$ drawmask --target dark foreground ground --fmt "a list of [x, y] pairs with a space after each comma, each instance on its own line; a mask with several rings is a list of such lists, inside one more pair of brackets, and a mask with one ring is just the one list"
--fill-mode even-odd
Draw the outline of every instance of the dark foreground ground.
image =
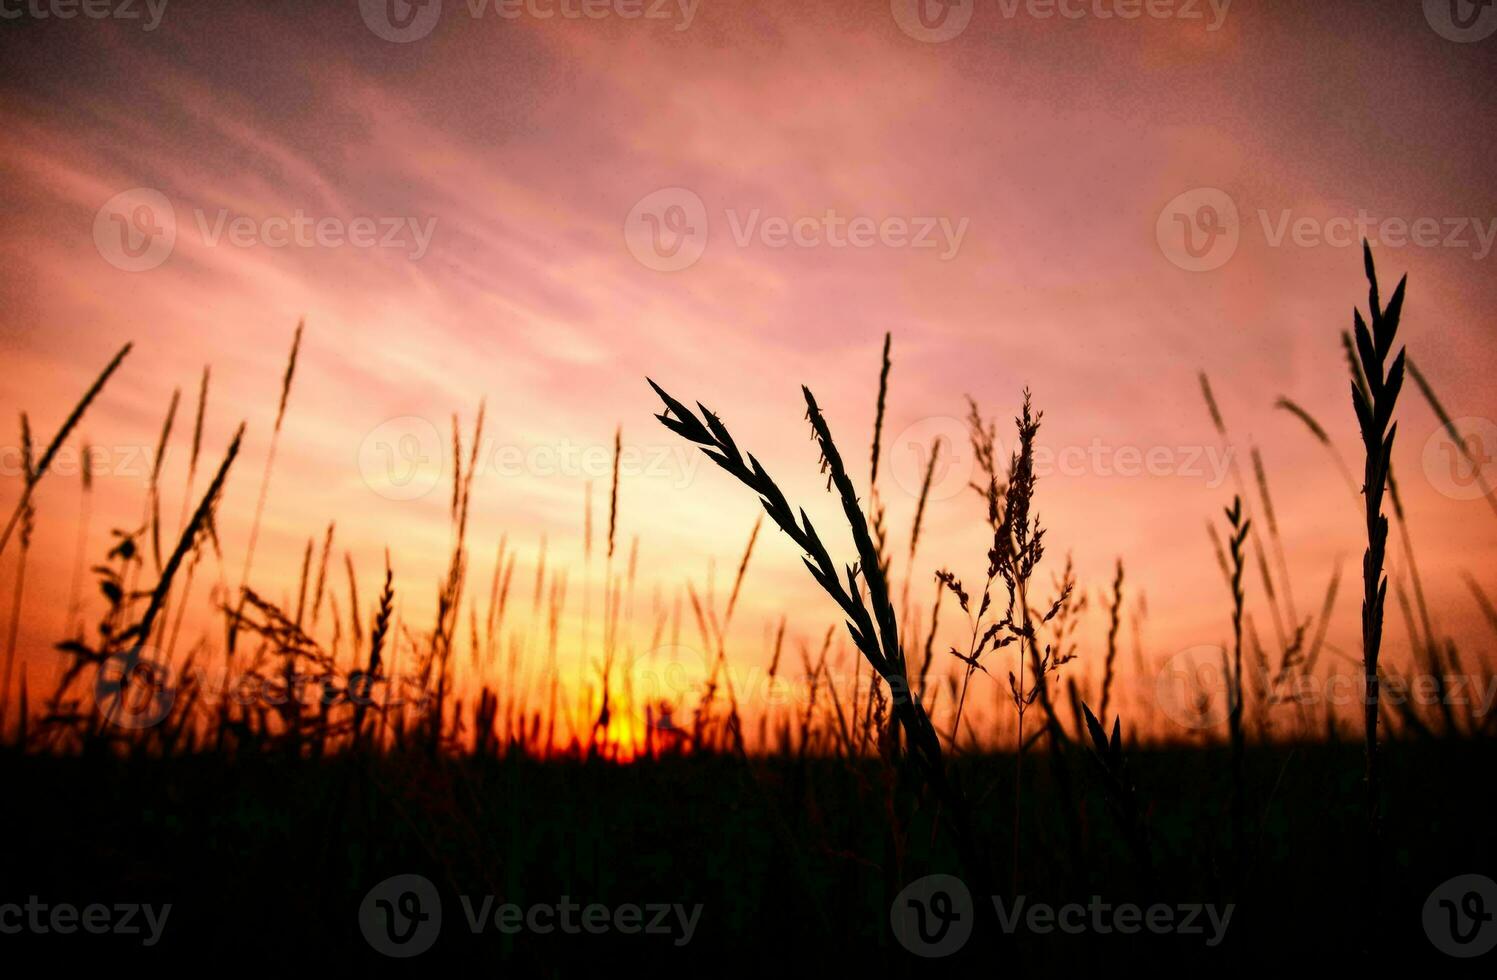
[[[1378, 890], [1369, 886], [1358, 745], [1251, 748], [1242, 857], [1233, 843], [1230, 769], [1225, 753], [1183, 750], [1136, 752], [1130, 762], [1148, 835], [1142, 845], [1122, 834], [1089, 757], [1073, 753], [1060, 779], [1043, 749], [1026, 757], [1017, 884], [1013, 874], [1014, 758], [966, 759], [962, 772], [995, 890], [1061, 911], [1071, 932], [1036, 912], [1005, 933], [951, 846], [946, 824], [880, 763], [686, 758], [630, 765], [394, 757], [368, 762], [212, 758], [126, 761], [3, 756], [5, 803], [0, 879], [0, 954], [13, 965], [107, 961], [121, 968], [238, 972], [257, 963], [299, 974], [317, 964], [340, 975], [453, 966], [475, 976], [579, 975], [644, 963], [666, 970], [798, 975], [867, 968], [876, 974], [1109, 975], [1129, 966], [1173, 975], [1186, 966], [1214, 975], [1357, 967], [1367, 956], [1384, 968], [1409, 964], [1436, 976], [1492, 967], [1497, 955], [1458, 960], [1441, 948], [1470, 953], [1489, 938], [1497, 901], [1465, 883], [1431, 894], [1455, 875], [1497, 876], [1497, 799], [1492, 742], [1423, 742], [1387, 746], [1386, 811]], [[120, 908], [171, 903], [153, 945], [148, 914]], [[945, 880], [905, 887], [934, 872], [961, 876], [976, 910]], [[914, 956], [890, 923], [897, 895], [907, 940], [936, 957]], [[975, 912], [976, 933], [959, 942], [966, 914]], [[1138, 904], [1138, 922], [1118, 906]]]

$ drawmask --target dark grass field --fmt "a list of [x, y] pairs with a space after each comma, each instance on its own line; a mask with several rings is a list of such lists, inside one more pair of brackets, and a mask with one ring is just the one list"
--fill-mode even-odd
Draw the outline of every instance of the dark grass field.
[[[627, 764], [385, 756], [372, 760], [186, 757], [166, 761], [8, 756], [5, 848], [0, 866], [7, 902], [172, 904], [159, 938], [29, 931], [0, 939], [9, 956], [39, 956], [48, 963], [132, 961], [235, 971], [250, 963], [299, 971], [310, 964], [351, 972], [463, 962], [468, 973], [571, 975], [626, 963], [733, 974], [863, 967], [879, 973], [1032, 971], [1201, 968], [1214, 975], [1372, 960], [1422, 964], [1446, 973], [1462, 964], [1438, 952], [1423, 926], [1422, 909], [1433, 888], [1455, 875], [1497, 869], [1491, 742], [1400, 742], [1387, 748], [1386, 856], [1373, 929], [1368, 929], [1358, 744], [1260, 747], [1249, 752], [1250, 841], [1239, 863], [1225, 806], [1227, 751], [1143, 750], [1129, 758], [1144, 809], [1151, 874], [1122, 832], [1087, 758], [1074, 749], [1063, 762], [1076, 820], [1058, 821], [1056, 773], [1044, 752], [1028, 755], [1017, 887], [1028, 904], [1234, 905], [1218, 946], [1203, 913], [1201, 934], [1004, 931], [980, 914], [974, 936], [949, 958], [921, 959], [902, 949], [890, 926], [890, 906], [901, 886], [931, 872], [962, 873], [946, 833], [931, 828], [935, 808], [883, 763], [697, 756]], [[388, 959], [368, 943], [358, 921], [361, 902], [377, 883], [400, 873], [423, 875], [441, 898], [440, 933], [417, 960]], [[990, 755], [957, 764], [1006, 907], [1011, 905], [1014, 758]], [[574, 931], [498, 933], [492, 921], [475, 935], [460, 896], [473, 905], [576, 903]], [[581, 906], [641, 906], [639, 933], [583, 931]], [[688, 941], [675, 910], [651, 932], [655, 904], [700, 908]]]

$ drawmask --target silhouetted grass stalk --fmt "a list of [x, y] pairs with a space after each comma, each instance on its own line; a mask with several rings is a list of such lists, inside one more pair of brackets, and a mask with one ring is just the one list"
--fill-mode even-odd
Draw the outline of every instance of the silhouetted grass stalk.
[[[253, 514], [240, 581], [240, 594], [248, 586], [262, 519], [278, 448], [279, 440], [293, 380], [305, 322], [300, 320], [295, 331], [285, 371], [270, 443]], [[228, 636], [228, 650], [231, 654], [235, 650], [239, 619], [243, 612], [244, 607], [242, 599], [229, 623]]]
[[1244, 545], [1250, 531], [1251, 521], [1244, 517], [1241, 498], [1234, 498], [1232, 506], [1225, 511], [1231, 530], [1229, 541], [1231, 575], [1233, 648], [1228, 681], [1228, 719], [1232, 764], [1232, 821], [1234, 853], [1240, 873], [1244, 856], [1242, 850], [1245, 839], [1245, 808], [1244, 763], [1245, 741], [1242, 721], [1244, 704], [1243, 671], [1242, 667], [1244, 602], [1243, 578], [1245, 566]]
[[[24, 589], [35, 519], [34, 506], [29, 498], [34, 476], [33, 446], [28, 418], [24, 412], [20, 415], [22, 471], [24, 484], [24, 502], [20, 524], [20, 546], [11, 612], [8, 625], [3, 672], [0, 672], [0, 739], [4, 735], [20, 620], [22, 614]], [[22, 728], [22, 741], [17, 744], [24, 744], [25, 721], [23, 707]]]
[[[650, 380], [668, 410], [656, 416], [670, 430], [698, 445], [705, 455], [758, 495], [767, 515], [804, 553], [803, 563], [819, 586], [832, 598], [847, 617], [846, 625], [856, 647], [890, 688], [894, 714], [903, 726], [910, 750], [928, 784], [954, 817], [956, 845], [978, 894], [989, 894], [986, 871], [972, 834], [967, 805], [957, 783], [946, 770], [939, 739], [922, 705], [912, 695], [887, 584], [858, 499], [821, 411], [809, 388], [802, 388], [812, 429], [821, 451], [822, 466], [841, 503], [854, 540], [859, 562], [841, 574], [804, 511], [794, 512], [782, 491], [751, 453], [746, 460], [720, 419], [699, 403], [701, 418]], [[867, 590], [867, 600], [857, 581], [860, 576]]]
[[30, 502], [35, 487], [47, 472], [57, 452], [109, 379], [132, 348], [132, 344], [127, 343], [114, 356], [74, 407], [36, 463], [33, 471], [24, 484], [22, 496], [0, 536], [0, 556], [4, 552], [14, 530]]
[[1359, 310], [1354, 310], [1355, 349], [1363, 383], [1352, 382], [1352, 400], [1362, 438], [1365, 456], [1364, 486], [1367, 545], [1363, 563], [1362, 643], [1366, 698], [1364, 719], [1366, 770], [1366, 814], [1368, 837], [1367, 870], [1370, 876], [1369, 898], [1376, 909], [1377, 865], [1380, 859], [1379, 777], [1377, 725], [1379, 701], [1378, 659], [1381, 646], [1387, 582], [1383, 570], [1389, 522], [1382, 512], [1382, 500], [1388, 480], [1397, 425], [1392, 418], [1403, 380], [1405, 355], [1401, 349], [1385, 372], [1385, 363], [1395, 340], [1405, 294], [1406, 276], [1400, 280], [1386, 307], [1380, 305], [1377, 278], [1369, 245], [1364, 241], [1364, 266], [1369, 285], [1370, 329]]

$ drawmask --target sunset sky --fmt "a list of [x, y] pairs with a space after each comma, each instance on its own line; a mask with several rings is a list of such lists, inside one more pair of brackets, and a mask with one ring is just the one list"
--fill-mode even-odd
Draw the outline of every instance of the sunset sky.
[[[938, 437], [951, 455], [927, 509], [911, 594], [928, 605], [936, 567], [979, 578], [987, 545], [961, 423], [969, 393], [997, 423], [1005, 451], [1025, 386], [1045, 413], [1038, 503], [1056, 573], [1069, 552], [1095, 607], [1121, 555], [1131, 597], [1146, 593], [1148, 662], [1230, 637], [1229, 602], [1205, 529], [1237, 491], [1225, 451], [1251, 486], [1250, 446], [1263, 454], [1301, 618], [1315, 611], [1338, 559], [1344, 575], [1330, 640], [1357, 651], [1360, 509], [1328, 454], [1275, 400], [1287, 395], [1322, 422], [1357, 476], [1361, 461], [1338, 333], [1368, 301], [1356, 235], [1369, 232], [1387, 294], [1405, 271], [1411, 280], [1401, 338], [1451, 413], [1497, 455], [1494, 126], [1474, 100], [1497, 69], [1497, 39], [1452, 41], [1420, 3], [1210, 4], [1158, 4], [1129, 20], [1116, 0], [1066, 4], [1075, 17], [1041, 16], [1046, 5], [989, 0], [918, 11], [905, 3], [594, 2], [542, 0], [504, 7], [454, 0], [419, 7], [345, 2], [135, 5], [140, 19], [22, 16], [4, 25], [1, 332], [4, 517], [20, 495], [18, 412], [44, 442], [117, 347], [136, 346], [71, 443], [103, 446], [88, 559], [101, 557], [108, 529], [140, 521], [148, 462], [174, 387], [183, 401], [166, 466], [164, 509], [175, 527], [200, 370], [212, 365], [203, 467], [213, 467], [241, 419], [249, 432], [222, 506], [226, 570], [237, 579], [293, 331], [307, 325], [252, 576], [267, 596], [294, 589], [305, 543], [334, 519], [369, 599], [387, 546], [410, 621], [430, 609], [449, 543], [450, 461], [426, 494], [381, 480], [382, 467], [447, 453], [453, 412], [468, 439], [480, 401], [487, 400], [486, 438], [470, 530], [475, 592], [486, 592], [499, 535], [520, 551], [516, 600], [527, 604], [539, 540], [571, 574], [570, 613], [580, 613], [585, 486], [593, 481], [594, 589], [601, 588], [614, 427], [625, 444], [616, 572], [638, 536], [641, 622], [657, 585], [668, 602], [713, 564], [721, 603], [757, 512], [754, 498], [659, 425], [647, 375], [685, 402], [704, 401], [807, 510], [841, 559], [854, 554], [818, 472], [799, 385], [810, 385], [865, 489], [882, 337], [893, 332], [893, 361], [879, 487], [894, 529], [895, 577], [901, 581], [924, 451]], [[1475, 657], [1491, 645], [1462, 571], [1496, 593], [1497, 516], [1452, 467], [1435, 416], [1411, 384], [1402, 398], [1394, 464], [1438, 627]], [[42, 483], [21, 630], [21, 657], [43, 678], [64, 625], [81, 495], [75, 455]], [[813, 643], [836, 619], [784, 536], [764, 529], [733, 624], [741, 658], [768, 657], [763, 632], [786, 611], [794, 634]], [[1105, 623], [1094, 608], [1082, 635], [1080, 672], [1096, 671]], [[1196, 378], [1208, 373], [1235, 444], [1218, 442]], [[1408, 638], [1390, 597], [1389, 657], [1407, 666]], [[17, 549], [0, 559], [0, 608], [8, 624]], [[1247, 584], [1260, 636], [1273, 635], [1256, 575]], [[175, 237], [151, 254], [140, 231]]]

